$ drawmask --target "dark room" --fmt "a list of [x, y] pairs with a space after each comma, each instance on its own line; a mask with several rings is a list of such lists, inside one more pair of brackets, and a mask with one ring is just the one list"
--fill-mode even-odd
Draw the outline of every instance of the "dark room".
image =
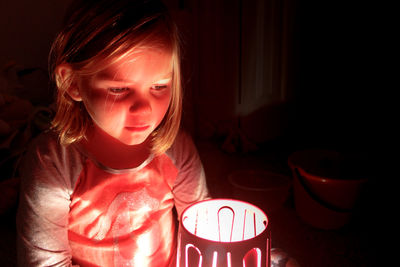
[[[390, 101], [381, 88], [379, 56], [385, 49], [377, 46], [384, 38], [378, 22], [385, 16], [377, 6], [361, 1], [247, 0], [162, 0], [162, 5], [156, 0], [57, 0], [1, 0], [0, 5], [0, 231], [0, 266], [159, 266], [180, 258], [189, 254], [179, 253], [181, 230], [188, 205], [198, 201], [233, 200], [254, 205], [265, 217], [263, 231], [267, 232], [267, 250], [253, 250], [272, 267], [335, 267], [382, 266], [377, 247], [382, 246], [379, 229], [392, 218], [384, 211], [391, 186], [386, 173], [392, 146], [385, 103]], [[162, 200], [156, 201], [176, 217], [170, 225], [158, 211], [142, 218], [162, 221], [167, 225], [139, 230], [125, 224], [127, 219], [135, 226], [141, 211], [155, 209], [155, 196], [161, 195], [164, 189], [160, 182], [135, 189], [118, 184], [120, 191], [103, 215], [95, 202], [83, 198], [90, 196], [102, 203], [113, 196], [104, 173], [110, 173], [115, 180], [147, 169], [158, 163], [160, 167], [151, 174], [170, 187]], [[126, 252], [113, 252], [112, 261], [96, 265], [91, 259], [97, 252], [81, 250], [83, 234], [95, 247], [110, 236], [110, 243], [131, 245]], [[141, 238], [173, 226], [180, 235], [171, 236], [171, 244], [178, 240], [178, 249], [156, 257], [169, 238]], [[56, 152], [36, 147], [50, 132], [58, 132]], [[104, 219], [118, 200], [122, 201], [114, 210], [131, 209], [124, 218]], [[192, 244], [192, 257], [199, 257], [198, 267], [207, 255]], [[50, 233], [64, 234], [63, 245], [57, 246]], [[134, 205], [143, 201], [142, 190], [150, 202], [140, 208]], [[114, 235], [121, 230], [131, 230], [129, 238]], [[124, 114], [123, 105], [130, 99], [137, 99]], [[227, 255], [227, 265], [217, 263], [215, 251], [212, 266], [231, 266]], [[104, 105], [100, 102], [102, 87], [107, 87]], [[66, 256], [52, 261], [49, 251]], [[233, 214], [231, 236], [234, 228], [235, 211], [229, 207]], [[249, 260], [251, 266], [263, 266], [259, 263]], [[91, 181], [89, 176], [96, 176], [100, 182]], [[185, 176], [187, 180], [171, 181]], [[67, 210], [64, 215], [58, 203]], [[152, 251], [140, 248], [154, 246]], [[139, 173], [134, 179], [144, 179]], [[117, 30], [123, 33], [112, 37]], [[50, 215], [54, 208], [58, 215]]]

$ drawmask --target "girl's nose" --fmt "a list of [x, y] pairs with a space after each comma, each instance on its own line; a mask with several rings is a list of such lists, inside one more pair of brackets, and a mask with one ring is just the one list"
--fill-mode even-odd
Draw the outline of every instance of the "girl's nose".
[[144, 98], [142, 98], [134, 100], [129, 109], [130, 113], [139, 114], [144, 114], [151, 113], [151, 106], [149, 101]]

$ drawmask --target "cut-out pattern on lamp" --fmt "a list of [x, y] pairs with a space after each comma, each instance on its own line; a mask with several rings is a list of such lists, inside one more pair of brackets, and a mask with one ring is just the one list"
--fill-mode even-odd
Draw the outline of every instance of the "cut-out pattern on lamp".
[[211, 199], [198, 202], [187, 208], [181, 215], [180, 227], [178, 237], [177, 262], [177, 267], [263, 267], [270, 266], [270, 232], [268, 226], [268, 218], [262, 210], [255, 206], [249, 203], [241, 201], [229, 199]]

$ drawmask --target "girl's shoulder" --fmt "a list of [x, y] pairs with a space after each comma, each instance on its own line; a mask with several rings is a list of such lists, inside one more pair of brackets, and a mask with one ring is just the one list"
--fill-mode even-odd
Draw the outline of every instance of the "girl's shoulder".
[[184, 152], [186, 146], [192, 146], [193, 144], [192, 138], [191, 137], [186, 131], [182, 130], [180, 130], [177, 135], [173, 143], [169, 149], [166, 152], [167, 155], [172, 155], [176, 156], [182, 152]]
[[38, 156], [50, 156], [54, 159], [71, 154], [79, 154], [79, 150], [77, 148], [74, 144], [66, 146], [62, 145], [59, 141], [59, 138], [57, 133], [51, 130], [43, 132], [33, 139], [28, 148], [28, 153], [33, 153]]
[[176, 166], [181, 165], [198, 158], [198, 153], [195, 145], [193, 141], [193, 139], [189, 133], [183, 130], [180, 130], [174, 142], [170, 148], [166, 151], [167, 156], [169, 156]]
[[174, 142], [170, 148], [169, 150], [180, 149], [181, 149], [186, 145], [193, 145], [193, 140], [191, 136], [188, 132], [184, 130], [180, 130], [177, 135]]
[[74, 144], [67, 146], [60, 144], [58, 136], [54, 131], [47, 131], [40, 134], [32, 140], [22, 162], [20, 169], [22, 176], [27, 173], [31, 176], [34, 173], [39, 175], [41, 179], [45, 179], [46, 174], [53, 177], [56, 175], [63, 179], [69, 180], [69, 183], [74, 182], [82, 169], [84, 163], [85, 157]]
[[33, 149], [38, 150], [42, 152], [47, 152], [53, 150], [60, 149], [60, 145], [58, 141], [58, 135], [54, 131], [50, 130], [41, 133], [33, 139], [29, 147], [29, 149]]

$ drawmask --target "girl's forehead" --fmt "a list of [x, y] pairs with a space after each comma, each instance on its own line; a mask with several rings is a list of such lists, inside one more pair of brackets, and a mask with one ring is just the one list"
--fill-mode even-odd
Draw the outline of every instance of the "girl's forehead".
[[172, 77], [172, 58], [173, 60], [172, 54], [169, 50], [148, 48], [149, 49], [142, 49], [125, 55], [118, 58], [112, 58], [102, 63], [105, 64], [104, 65], [101, 71], [97, 72], [95, 76], [96, 78], [110, 80], [117, 80], [126, 81], [130, 79], [146, 78], [157, 79], [164, 79]]

